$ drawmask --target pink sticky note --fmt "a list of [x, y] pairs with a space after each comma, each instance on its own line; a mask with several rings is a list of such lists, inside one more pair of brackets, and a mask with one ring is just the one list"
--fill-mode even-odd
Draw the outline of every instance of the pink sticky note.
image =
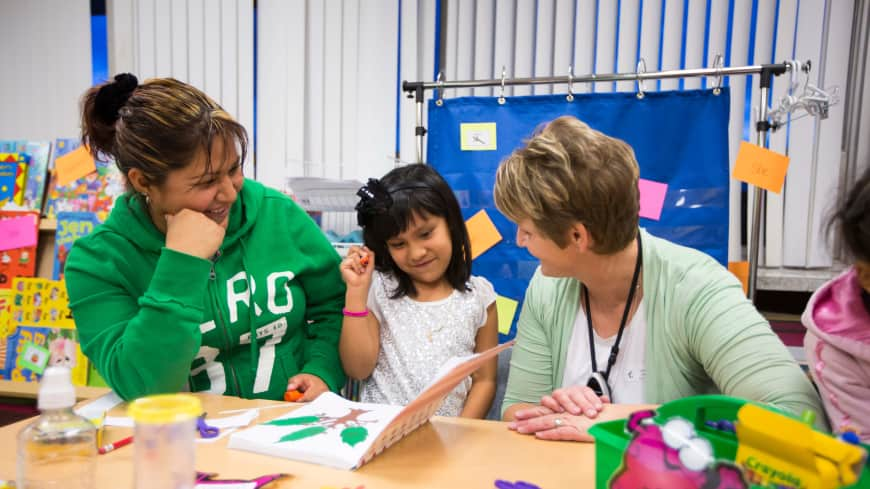
[[0, 251], [14, 249], [31, 247], [37, 244], [37, 235], [38, 231], [36, 217], [32, 215], [4, 219], [0, 220]]
[[640, 217], [647, 218], [654, 220], [659, 220], [660, 218], [668, 185], [667, 184], [643, 179], [639, 179], [638, 185], [640, 196]]

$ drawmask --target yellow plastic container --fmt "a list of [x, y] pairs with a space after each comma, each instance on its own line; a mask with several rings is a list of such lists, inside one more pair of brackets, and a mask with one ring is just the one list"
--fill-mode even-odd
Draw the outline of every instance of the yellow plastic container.
[[139, 489], [192, 489], [195, 485], [195, 444], [196, 420], [202, 413], [202, 405], [198, 398], [188, 394], [171, 394], [145, 397], [132, 402], [127, 413], [135, 422], [134, 437], [134, 488]]

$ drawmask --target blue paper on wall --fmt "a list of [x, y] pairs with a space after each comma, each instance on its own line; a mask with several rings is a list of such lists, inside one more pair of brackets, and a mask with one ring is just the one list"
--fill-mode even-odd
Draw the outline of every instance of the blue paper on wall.
[[[705, 252], [723, 264], [727, 264], [729, 196], [728, 127], [730, 95], [726, 87], [719, 96], [707, 89], [666, 92], [649, 92], [639, 101], [633, 93], [576, 94], [572, 103], [563, 95], [511, 97], [501, 106], [494, 97], [466, 97], [444, 100], [441, 107], [430, 101], [428, 112], [427, 161], [443, 175], [456, 193], [466, 219], [483, 209], [487, 211], [504, 240], [473, 261], [473, 274], [485, 276], [492, 282], [498, 294], [520, 301], [539, 262], [515, 245], [516, 228], [493, 206], [492, 191], [496, 169], [500, 161], [530, 136], [538, 125], [562, 115], [574, 115], [596, 129], [624, 140], [632, 146], [638, 159], [641, 178], [668, 184], [660, 220], [641, 219], [640, 224], [652, 234]], [[495, 140], [475, 151], [468, 150], [468, 133], [463, 151], [463, 124], [485, 124], [486, 131]], [[515, 324], [508, 335], [499, 335], [503, 342], [515, 335]]]

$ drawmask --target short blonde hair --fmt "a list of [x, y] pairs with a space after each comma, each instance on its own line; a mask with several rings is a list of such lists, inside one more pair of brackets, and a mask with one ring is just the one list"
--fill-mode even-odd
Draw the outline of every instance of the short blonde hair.
[[548, 123], [502, 162], [497, 170], [494, 197], [497, 208], [510, 219], [516, 222], [528, 219], [547, 237], [563, 248], [568, 244], [568, 230], [577, 222], [582, 223], [590, 233], [593, 243], [592, 251], [602, 254], [611, 254], [623, 249], [635, 239], [638, 227], [639, 199], [638, 183], [639, 168], [632, 148], [624, 141], [605, 135], [572, 116], [562, 116]]

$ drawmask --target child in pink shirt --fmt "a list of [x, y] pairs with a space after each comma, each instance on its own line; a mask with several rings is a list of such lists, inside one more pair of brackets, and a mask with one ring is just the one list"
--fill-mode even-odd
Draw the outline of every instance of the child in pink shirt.
[[825, 284], [812, 295], [802, 316], [802, 322], [807, 328], [804, 344], [812, 375], [820, 391], [823, 402], [834, 432], [855, 431], [864, 443], [870, 442], [870, 169], [853, 186], [842, 206], [833, 217], [830, 226], [836, 228], [848, 252], [854, 259], [854, 265], [835, 278]]

